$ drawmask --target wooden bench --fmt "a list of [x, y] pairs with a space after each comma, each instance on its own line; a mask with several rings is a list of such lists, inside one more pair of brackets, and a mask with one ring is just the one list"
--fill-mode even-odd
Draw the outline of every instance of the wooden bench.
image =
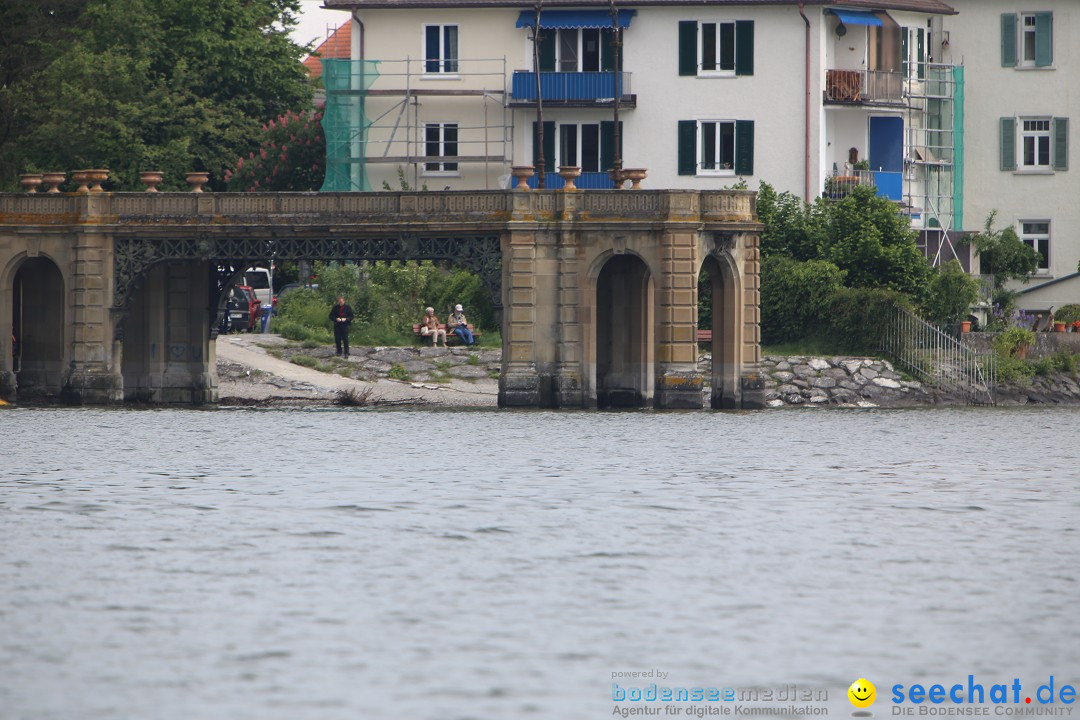
[[[461, 341], [458, 335], [456, 334], [445, 324], [440, 324], [440, 328], [446, 331], [447, 344], [459, 344]], [[424, 335], [421, 332], [421, 324], [414, 324], [412, 327], [414, 336], [423, 343], [428, 338], [434, 336]], [[482, 333], [474, 328], [473, 324], [469, 323], [466, 327], [473, 333], [474, 339], [478, 341]]]
[[697, 332], [697, 342], [700, 344], [712, 344], [712, 329], [698, 329]]

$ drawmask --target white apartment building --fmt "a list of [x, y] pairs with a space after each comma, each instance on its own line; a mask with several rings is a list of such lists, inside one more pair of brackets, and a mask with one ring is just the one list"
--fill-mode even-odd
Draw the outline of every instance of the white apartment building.
[[[1025, 294], [1025, 306], [1038, 309], [1080, 289], [1064, 277], [1077, 271], [1079, 203], [1063, 201], [1079, 194], [1067, 171], [1068, 104], [1078, 102], [1077, 74], [1067, 68], [1080, 2], [1048, 0], [1047, 9], [1032, 13], [999, 0], [844, 0], [834, 1], [750, 0], [691, 3], [674, 0], [607, 4], [574, 0], [532, 3], [509, 0], [325, 0], [325, 5], [351, 13], [351, 58], [328, 79], [328, 190], [398, 189], [401, 177], [411, 187], [433, 190], [507, 187], [511, 166], [536, 165], [538, 83], [547, 187], [562, 187], [558, 166], [580, 166], [579, 188], [612, 188], [608, 172], [616, 156], [614, 100], [618, 86], [620, 151], [623, 168], [647, 168], [649, 188], [725, 188], [744, 180], [751, 189], [763, 181], [808, 199], [824, 194], [841, 197], [853, 184], [870, 184], [902, 206], [936, 261], [958, 256], [966, 268], [978, 265], [959, 243], [965, 231], [977, 230], [991, 208], [1047, 254], [1047, 266], [1036, 281], [1058, 283]], [[1015, 17], [1014, 67], [1003, 64], [1005, 16]], [[1017, 167], [1004, 169], [1007, 117], [1011, 118]], [[1025, 166], [1022, 150], [1033, 137], [1036, 166]], [[614, 24], [620, 28], [619, 69], [615, 71]], [[1050, 62], [1046, 65], [1047, 14], [1052, 18]], [[540, 32], [533, 43], [538, 8]]]
[[949, 0], [959, 14], [944, 19], [943, 29], [948, 33], [942, 60], [966, 67], [965, 123], [966, 151], [964, 229], [978, 230], [991, 210], [997, 210], [997, 227], [1012, 226], [1023, 240], [1036, 248], [1043, 257], [1039, 271], [1021, 290], [1020, 307], [1031, 310], [1042, 310], [1080, 301], [1080, 173], [1070, 167], [1069, 138], [1074, 118], [1080, 117], [1080, 1], [1063, 0]]

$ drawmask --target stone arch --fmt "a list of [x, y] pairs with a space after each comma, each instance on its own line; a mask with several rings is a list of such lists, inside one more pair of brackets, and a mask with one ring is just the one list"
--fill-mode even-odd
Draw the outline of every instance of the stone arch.
[[704, 257], [701, 267], [710, 277], [712, 330], [711, 355], [711, 407], [718, 409], [733, 409], [739, 407], [741, 393], [740, 364], [740, 350], [742, 343], [741, 309], [739, 300], [742, 296], [738, 271], [730, 254], [724, 248], [715, 248]]
[[633, 252], [609, 252], [597, 258], [589, 274], [593, 309], [593, 320], [587, 330], [586, 364], [588, 369], [587, 376], [586, 397], [598, 407], [642, 407], [651, 404], [654, 398], [655, 295], [654, 274], [645, 259]]
[[68, 329], [66, 283], [63, 273], [55, 260], [45, 253], [32, 257], [24, 254], [10, 263], [2, 285], [10, 295], [10, 315], [2, 323], [6, 341], [1, 346], [12, 354], [4, 359], [11, 369], [11, 376], [0, 385], [9, 385], [8, 392], [13, 395], [16, 391], [23, 396], [59, 396], [63, 388], [64, 373], [68, 363]]

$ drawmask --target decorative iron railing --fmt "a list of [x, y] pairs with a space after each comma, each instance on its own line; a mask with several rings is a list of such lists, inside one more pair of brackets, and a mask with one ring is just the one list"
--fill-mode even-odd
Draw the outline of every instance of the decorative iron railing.
[[993, 353], [982, 353], [908, 311], [897, 306], [893, 320], [883, 330], [880, 340], [881, 350], [893, 356], [902, 367], [928, 384], [945, 391], [966, 395], [970, 404], [995, 404], [996, 365]]

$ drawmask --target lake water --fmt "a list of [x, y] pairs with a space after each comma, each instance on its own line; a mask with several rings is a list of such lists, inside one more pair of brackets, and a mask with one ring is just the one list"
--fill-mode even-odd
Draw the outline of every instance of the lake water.
[[[1022, 682], [1026, 693], [1049, 679], [1080, 686], [1078, 409], [806, 410], [736, 413], [293, 410], [197, 410], [7, 409], [0, 416], [0, 719], [168, 718], [591, 719], [633, 706], [692, 718], [731, 702], [631, 703], [612, 699], [628, 687], [788, 687], [828, 691], [818, 716], [850, 717], [846, 687], [861, 676], [877, 684], [876, 717], [890, 716], [889, 687], [915, 683]], [[660, 670], [666, 677], [612, 677], [616, 673]]]

